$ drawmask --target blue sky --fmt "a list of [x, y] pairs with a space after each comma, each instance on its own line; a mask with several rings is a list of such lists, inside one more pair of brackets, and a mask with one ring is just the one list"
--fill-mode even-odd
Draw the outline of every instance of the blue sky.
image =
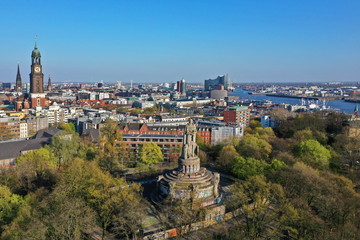
[[33, 48], [35, 35], [38, 35], [38, 46], [41, 52], [45, 77], [51, 75], [54, 82], [72, 81], [77, 82], [116, 81], [131, 82], [175, 82], [183, 77], [190, 82], [198, 82], [226, 73], [236, 82], [333, 81], [360, 81], [360, 0], [332, 0], [216, 0], [133, 0], [101, 1], [83, 0], [63, 1], [0, 0], [0, 43], [2, 54], [0, 61], [0, 82], [15, 82], [17, 62], [20, 64], [23, 81], [28, 82], [30, 67], [30, 55]]

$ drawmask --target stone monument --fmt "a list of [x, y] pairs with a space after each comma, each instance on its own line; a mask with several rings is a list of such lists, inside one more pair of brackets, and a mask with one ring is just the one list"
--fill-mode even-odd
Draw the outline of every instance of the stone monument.
[[185, 201], [190, 201], [193, 209], [206, 207], [206, 220], [222, 218], [226, 208], [221, 203], [222, 198], [219, 192], [219, 187], [220, 177], [219, 173], [214, 173], [200, 166], [199, 147], [196, 142], [196, 126], [191, 119], [189, 123], [185, 128], [182, 150], [182, 154], [178, 161], [178, 168], [173, 170], [167, 171], [162, 175], [158, 177], [157, 188], [157, 198], [162, 199], [168, 197], [178, 200]]

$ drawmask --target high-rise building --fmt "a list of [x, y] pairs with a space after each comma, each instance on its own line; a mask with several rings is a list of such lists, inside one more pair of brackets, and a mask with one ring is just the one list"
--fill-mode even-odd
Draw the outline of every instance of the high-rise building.
[[18, 92], [22, 92], [22, 81], [19, 67], [19, 63], [18, 65], [17, 71], [16, 82], [16, 86], [15, 90]]
[[250, 109], [246, 106], [233, 106], [225, 109], [223, 115], [224, 113], [224, 121], [229, 124], [241, 124], [246, 127], [248, 127], [250, 123]]
[[186, 92], [186, 84], [185, 79], [181, 79], [183, 80], [177, 81], [177, 91], [182, 94], [185, 94]]
[[217, 86], [221, 85], [225, 87], [223, 88], [226, 90], [228, 90], [229, 86], [229, 79], [228, 74], [224, 74], [226, 75], [221, 75], [214, 79], [211, 79], [205, 80], [204, 86], [205, 84], [204, 89], [205, 91], [209, 91], [213, 90], [214, 87]]

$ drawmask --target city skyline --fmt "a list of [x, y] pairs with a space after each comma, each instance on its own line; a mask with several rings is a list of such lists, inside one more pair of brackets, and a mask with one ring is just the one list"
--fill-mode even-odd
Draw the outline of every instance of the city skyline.
[[134, 2], [116, 1], [107, 1], [105, 5], [95, 1], [87, 1], [86, 5], [80, 2], [10, 1], [0, 3], [0, 21], [10, 23], [4, 25], [2, 31], [4, 37], [0, 39], [4, 57], [0, 63], [0, 82], [15, 82], [17, 66], [19, 62], [24, 83], [29, 82], [30, 64], [30, 55], [33, 48], [36, 34], [39, 49], [42, 55], [45, 76], [51, 75], [54, 82], [113, 82], [117, 81], [143, 83], [175, 82], [183, 78], [190, 82], [199, 82], [227, 73], [234, 82], [294, 82], [359, 81], [360, 71], [358, 67], [360, 52], [359, 42], [360, 38], [360, 17], [357, 13], [360, 9], [360, 3], [353, 1], [328, 1], [325, 7], [322, 1], [304, 1], [300, 3], [284, 1], [272, 2], [264, 1], [250, 2], [230, 0], [226, 1], [184, 1], [173, 3], [162, 1], [153, 2], [139, 1]]

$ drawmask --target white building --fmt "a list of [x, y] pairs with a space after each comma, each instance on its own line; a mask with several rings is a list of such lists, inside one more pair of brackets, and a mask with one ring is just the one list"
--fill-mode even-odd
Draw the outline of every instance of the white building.
[[211, 144], [214, 145], [219, 144], [217, 143], [222, 143], [232, 137], [240, 139], [242, 136], [243, 138], [244, 131], [244, 127], [242, 126], [231, 127], [225, 126], [213, 127], [211, 131]]
[[42, 113], [48, 117], [48, 123], [52, 125], [56, 124], [60, 124], [67, 123], [68, 121], [69, 115], [69, 111], [67, 108], [61, 107], [55, 103], [53, 105], [48, 107], [48, 108], [42, 110]]
[[27, 138], [28, 136], [28, 124], [25, 122], [21, 122], [20, 125], [20, 138], [23, 139]]

